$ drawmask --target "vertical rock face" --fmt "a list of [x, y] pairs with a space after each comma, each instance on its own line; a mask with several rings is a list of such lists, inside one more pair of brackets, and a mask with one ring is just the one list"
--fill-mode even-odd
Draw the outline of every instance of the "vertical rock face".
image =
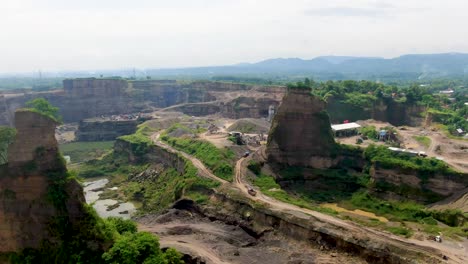
[[122, 96], [125, 90], [128, 86], [128, 82], [124, 80], [116, 79], [106, 79], [86, 78], [81, 79], [68, 79], [63, 81], [64, 90], [67, 96], [80, 98], [87, 97], [115, 97]]
[[[9, 148], [8, 155], [8, 163], [0, 168], [0, 254], [11, 252], [20, 252], [26, 248], [39, 249], [47, 240], [50, 245], [54, 245], [60, 242], [60, 233], [55, 229], [54, 222], [57, 218], [65, 219], [70, 224], [70, 228], [76, 228], [83, 217], [87, 217], [83, 206], [85, 202], [81, 186], [74, 180], [65, 181], [66, 173], [66, 168], [59, 158], [57, 142], [54, 137], [56, 122], [49, 118], [40, 114], [25, 110], [18, 110], [15, 115], [17, 134], [15, 141]], [[63, 192], [66, 198], [62, 197], [58, 199], [51, 192], [51, 186], [55, 188], [55, 194]], [[61, 203], [65, 208], [57, 208], [56, 203]], [[57, 182], [57, 178], [62, 179], [63, 184]]]
[[309, 90], [299, 89], [291, 89], [285, 96], [274, 117], [268, 139], [266, 154], [269, 162], [291, 166], [302, 166], [320, 168], [327, 168], [333, 165], [334, 162], [331, 156], [335, 147], [334, 139], [331, 130], [328, 114], [325, 112], [326, 104], [323, 100], [311, 95]]
[[13, 144], [9, 146], [8, 157], [8, 163], [10, 168], [20, 167], [31, 161], [36, 161], [36, 165], [46, 165], [46, 167], [50, 167], [61, 166], [55, 162], [58, 155], [58, 145], [55, 136], [55, 129], [57, 122], [41, 114], [25, 110], [18, 110], [15, 115], [15, 126], [17, 130], [17, 135]]

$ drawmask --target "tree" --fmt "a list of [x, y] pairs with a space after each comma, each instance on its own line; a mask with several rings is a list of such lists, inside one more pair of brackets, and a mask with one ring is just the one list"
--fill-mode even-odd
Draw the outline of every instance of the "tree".
[[59, 115], [59, 111], [58, 107], [55, 107], [50, 104], [46, 99], [42, 98], [37, 98], [26, 102], [26, 106], [31, 110], [39, 113], [49, 117], [58, 122], [61, 122], [61, 116]]
[[16, 130], [13, 128], [0, 126], [0, 165], [8, 162], [7, 157], [8, 146], [13, 142], [16, 134]]
[[125, 232], [123, 235], [119, 236], [111, 248], [107, 252], [102, 255], [102, 257], [106, 263], [133, 264], [133, 263], [154, 264], [182, 264], [181, 257], [183, 256], [173, 249], [168, 249], [164, 254], [161, 250], [158, 238], [150, 233], [146, 232], [139, 232], [135, 233]]

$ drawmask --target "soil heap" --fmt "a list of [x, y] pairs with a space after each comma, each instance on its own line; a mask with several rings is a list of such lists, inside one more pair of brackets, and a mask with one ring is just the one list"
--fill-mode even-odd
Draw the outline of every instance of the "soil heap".
[[291, 166], [298, 166], [320, 168], [327, 168], [333, 165], [334, 161], [331, 157], [336, 148], [336, 144], [332, 133], [328, 113], [325, 111], [326, 103], [318, 97], [311, 95], [309, 89], [291, 88], [284, 98], [273, 120], [268, 139], [266, 152], [269, 163], [281, 164]]

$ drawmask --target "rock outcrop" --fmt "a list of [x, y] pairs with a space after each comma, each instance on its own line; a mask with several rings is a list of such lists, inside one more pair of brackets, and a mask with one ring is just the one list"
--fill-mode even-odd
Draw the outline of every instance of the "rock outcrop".
[[328, 168], [332, 166], [336, 163], [331, 157], [336, 147], [336, 143], [332, 134], [329, 118], [325, 110], [326, 104], [323, 100], [311, 95], [309, 89], [299, 89], [295, 88], [290, 90], [285, 96], [273, 120], [268, 139], [266, 154], [269, 163], [281, 164], [291, 166], [298, 166], [320, 168]]
[[76, 132], [76, 136], [78, 141], [106, 141], [115, 140], [118, 136], [133, 134], [137, 130], [138, 120], [84, 120], [79, 123], [78, 131]]
[[[18, 110], [15, 116], [17, 135], [15, 141], [8, 149], [8, 163], [0, 167], [0, 263], [9, 263], [8, 254], [20, 253], [26, 249], [39, 252], [38, 254], [47, 254], [46, 250], [53, 250], [69, 244], [71, 239], [76, 247], [82, 243], [88, 243], [88, 249], [82, 250], [99, 251], [102, 247], [102, 238], [91, 234], [83, 235], [80, 230], [92, 228], [90, 220], [93, 216], [85, 209], [85, 201], [82, 188], [76, 180], [68, 179], [65, 165], [59, 154], [57, 142], [54, 138], [56, 122], [41, 114], [27, 110]], [[89, 239], [89, 243], [82, 240], [83, 237]]]

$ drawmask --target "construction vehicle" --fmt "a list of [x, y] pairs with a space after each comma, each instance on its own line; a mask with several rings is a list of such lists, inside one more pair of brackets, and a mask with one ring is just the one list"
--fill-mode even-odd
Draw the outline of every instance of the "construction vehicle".
[[256, 196], [257, 192], [250, 186], [247, 185], [246, 187], [249, 194], [253, 196]]

